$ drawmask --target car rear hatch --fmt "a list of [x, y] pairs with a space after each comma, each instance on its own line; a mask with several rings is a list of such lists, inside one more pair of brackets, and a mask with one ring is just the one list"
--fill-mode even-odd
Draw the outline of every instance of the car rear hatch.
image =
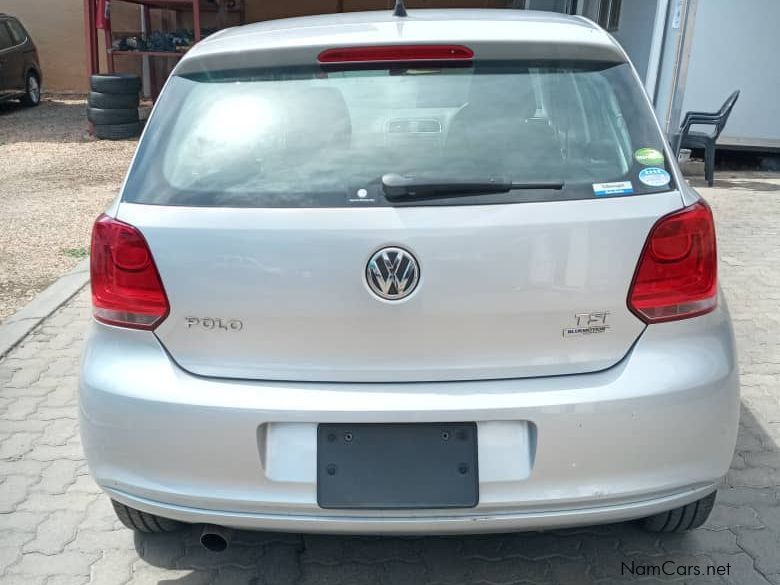
[[[356, 69], [331, 66], [174, 77], [163, 94], [144, 137], [118, 209], [118, 219], [137, 227], [148, 242], [168, 298], [171, 311], [154, 332], [176, 362], [194, 374], [247, 379], [362, 382], [471, 380], [569, 374], [601, 370], [621, 361], [646, 326], [627, 307], [626, 298], [646, 237], [658, 218], [683, 206], [665, 162], [663, 140], [628, 65], [611, 63], [539, 64], [513, 61], [499, 64], [384, 64]], [[418, 283], [406, 296], [388, 300], [371, 287], [370, 259], [384, 248], [401, 248], [416, 262]], [[392, 197], [382, 176], [395, 172], [411, 183], [440, 185], [434, 194], [414, 187]], [[464, 183], [482, 185], [471, 191], [461, 189]], [[505, 190], [485, 187], [512, 182]]]

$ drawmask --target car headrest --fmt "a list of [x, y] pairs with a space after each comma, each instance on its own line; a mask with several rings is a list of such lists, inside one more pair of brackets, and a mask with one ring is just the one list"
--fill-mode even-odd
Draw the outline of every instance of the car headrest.
[[493, 116], [497, 113], [511, 114], [513, 118], [525, 119], [533, 117], [536, 112], [536, 101], [530, 75], [520, 73], [513, 75], [504, 74], [500, 75], [478, 74], [473, 77], [468, 103], [471, 108], [482, 111]]
[[288, 146], [306, 146], [314, 148], [319, 148], [325, 145], [341, 145], [348, 144], [351, 136], [351, 120], [347, 106], [342, 94], [337, 88], [309, 87], [298, 91], [290, 97], [287, 108], [288, 116]]

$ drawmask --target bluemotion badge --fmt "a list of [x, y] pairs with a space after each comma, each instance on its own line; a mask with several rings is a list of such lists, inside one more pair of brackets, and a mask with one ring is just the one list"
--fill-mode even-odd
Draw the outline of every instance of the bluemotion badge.
[[640, 182], [648, 186], [655, 187], [661, 187], [669, 184], [671, 178], [669, 173], [665, 169], [657, 167], [650, 167], [642, 170], [639, 174], [639, 178]]
[[660, 165], [664, 163], [664, 157], [663, 153], [656, 149], [652, 148], [641, 148], [635, 151], [634, 156], [635, 160], [639, 163], [646, 166], [655, 165]]

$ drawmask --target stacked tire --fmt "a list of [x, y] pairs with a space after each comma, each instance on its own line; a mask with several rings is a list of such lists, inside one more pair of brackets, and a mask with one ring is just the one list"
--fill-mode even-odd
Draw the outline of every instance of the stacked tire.
[[138, 75], [112, 73], [91, 76], [91, 90], [88, 100], [87, 117], [94, 127], [94, 135], [100, 139], [119, 140], [132, 138], [140, 135], [142, 127], [139, 117], [139, 98], [141, 87], [141, 81]]

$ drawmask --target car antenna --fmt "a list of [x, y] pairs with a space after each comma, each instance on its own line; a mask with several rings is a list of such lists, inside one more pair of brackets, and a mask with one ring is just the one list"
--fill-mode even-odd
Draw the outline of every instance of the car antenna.
[[396, 0], [394, 9], [393, 16], [398, 17], [406, 17], [408, 16], [404, 2], [404, 0]]

